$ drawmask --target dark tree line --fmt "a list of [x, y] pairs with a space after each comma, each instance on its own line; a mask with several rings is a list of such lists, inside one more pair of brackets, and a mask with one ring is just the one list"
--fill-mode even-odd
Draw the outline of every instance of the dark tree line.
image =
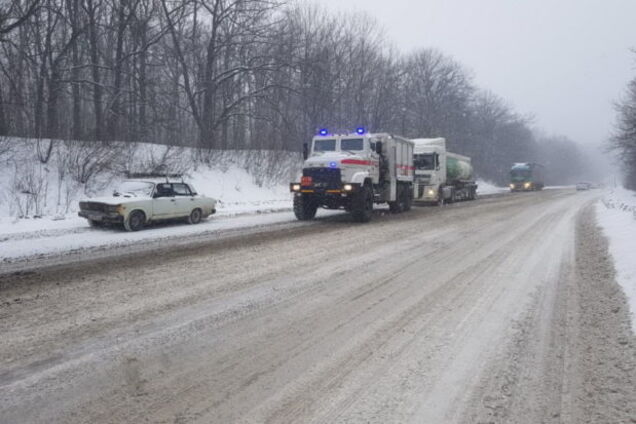
[[[538, 140], [530, 128], [530, 122], [494, 94], [476, 88], [468, 69], [438, 50], [424, 49], [404, 56], [395, 52], [374, 20], [364, 15], [337, 17], [317, 7], [305, 5], [283, 5], [274, 0], [14, 0], [0, 7], [0, 135], [101, 142], [136, 141], [200, 147], [204, 149], [266, 149], [300, 151], [301, 145], [321, 127], [344, 130], [363, 125], [374, 131], [388, 131], [411, 137], [446, 137], [452, 150], [472, 156], [480, 176], [505, 183], [512, 162], [542, 160], [552, 141]], [[576, 145], [570, 144], [563, 154], [577, 156]]]
[[610, 140], [610, 146], [617, 154], [625, 169], [625, 186], [630, 189], [636, 190], [636, 76], [628, 84], [623, 99], [616, 104], [617, 118], [617, 123], [615, 132], [613, 136]]

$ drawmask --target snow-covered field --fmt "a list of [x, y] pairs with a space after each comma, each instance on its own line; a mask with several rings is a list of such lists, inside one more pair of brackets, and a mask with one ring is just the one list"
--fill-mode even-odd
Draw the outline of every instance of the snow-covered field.
[[609, 250], [614, 259], [618, 282], [627, 296], [632, 314], [632, 329], [636, 332], [636, 193], [622, 188], [616, 188], [607, 191], [602, 200], [597, 205], [597, 214], [599, 223], [609, 240]]

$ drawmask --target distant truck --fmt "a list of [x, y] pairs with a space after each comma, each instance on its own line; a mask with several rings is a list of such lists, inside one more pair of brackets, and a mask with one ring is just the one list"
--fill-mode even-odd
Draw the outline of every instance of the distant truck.
[[446, 148], [446, 140], [442, 138], [421, 138], [412, 140], [415, 146], [414, 151], [415, 178], [414, 185], [414, 200], [418, 202], [435, 203], [442, 205], [446, 202], [450, 203], [461, 200], [476, 200], [477, 185], [473, 177], [473, 168], [469, 157], [449, 152]]
[[413, 164], [413, 142], [401, 137], [385, 133], [368, 133], [359, 127], [354, 133], [343, 135], [334, 135], [325, 130], [321, 130], [319, 135], [313, 138], [310, 148], [305, 148], [305, 160], [300, 180], [290, 184], [290, 190], [294, 195], [293, 206], [296, 217], [300, 220], [314, 219], [318, 206], [330, 209], [344, 209], [351, 213], [353, 220], [359, 222], [368, 222], [372, 217], [373, 206], [377, 203], [388, 203], [390, 210], [395, 213], [410, 210], [412, 201], [414, 169]]
[[515, 163], [510, 170], [510, 188], [511, 192], [522, 191], [529, 191], [542, 190], [544, 186], [544, 179], [545, 169], [543, 165], [536, 163], [528, 162], [526, 163]]

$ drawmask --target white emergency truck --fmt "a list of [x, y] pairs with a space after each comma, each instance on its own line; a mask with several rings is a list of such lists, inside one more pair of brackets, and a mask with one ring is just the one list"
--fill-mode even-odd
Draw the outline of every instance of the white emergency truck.
[[413, 152], [414, 144], [408, 139], [385, 133], [368, 133], [360, 127], [354, 133], [342, 134], [331, 134], [325, 130], [321, 130], [319, 135], [313, 138], [311, 146], [305, 150], [305, 160], [300, 180], [290, 184], [290, 189], [294, 194], [294, 213], [299, 220], [308, 220], [314, 218], [318, 207], [330, 209], [344, 209], [350, 212], [354, 221], [367, 222], [372, 218], [373, 204], [378, 203], [388, 203], [391, 211], [395, 213], [410, 210], [412, 202], [414, 169], [413, 164]]

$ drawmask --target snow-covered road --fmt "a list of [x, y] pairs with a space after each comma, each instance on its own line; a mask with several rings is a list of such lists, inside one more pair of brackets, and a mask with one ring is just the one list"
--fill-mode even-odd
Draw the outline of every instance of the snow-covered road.
[[[214, 238], [229, 232], [265, 227], [280, 224], [300, 225], [291, 211], [291, 199], [274, 201], [261, 201], [251, 205], [231, 206], [196, 226], [192, 226], [177, 221], [153, 226], [141, 232], [129, 233], [120, 228], [90, 228], [85, 219], [72, 215], [59, 220], [49, 218], [16, 220], [9, 218], [0, 218], [0, 273], [38, 266], [48, 265], [88, 257], [100, 257], [151, 249], [158, 245], [181, 244]], [[486, 197], [507, 194], [508, 189], [489, 186], [482, 192]], [[322, 218], [337, 215], [344, 215], [342, 211], [321, 210], [317, 216]], [[376, 206], [378, 214], [387, 213], [387, 206]]]
[[629, 422], [636, 407], [634, 348], [624, 298], [613, 279], [605, 244], [595, 225], [592, 206], [597, 194], [552, 190], [454, 204], [443, 208], [419, 208], [398, 216], [377, 216], [371, 225], [355, 225], [338, 213], [309, 224], [283, 223], [221, 241], [204, 240], [175, 249], [155, 250], [0, 277], [0, 365], [0, 422], [183, 423], [580, 423]]

